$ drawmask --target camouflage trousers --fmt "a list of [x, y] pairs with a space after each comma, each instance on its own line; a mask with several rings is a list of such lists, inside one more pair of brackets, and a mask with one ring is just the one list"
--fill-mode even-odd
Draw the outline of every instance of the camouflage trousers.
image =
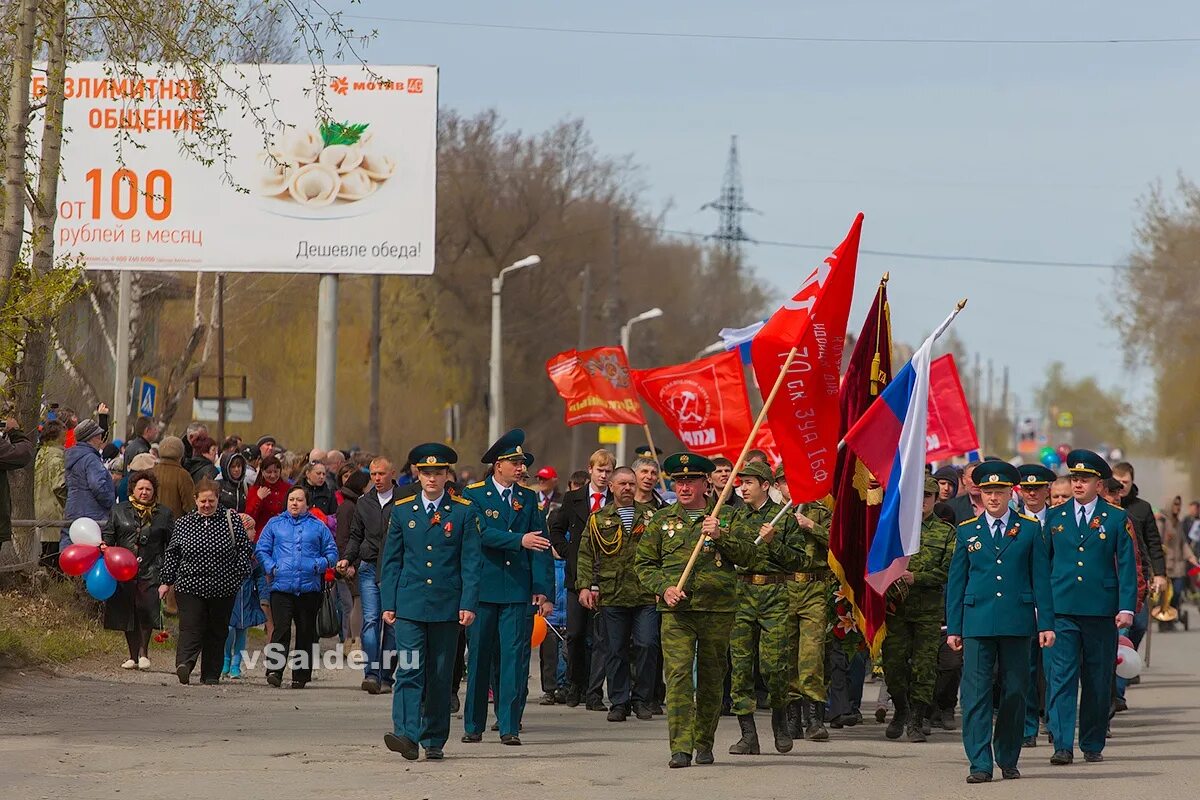
[[756, 708], [755, 669], [756, 663], [767, 686], [771, 708], [784, 708], [787, 704], [790, 679], [795, 663], [794, 637], [790, 626], [788, 586], [784, 583], [757, 586], [739, 582], [738, 589], [738, 608], [730, 637], [732, 710], [736, 715], [753, 714]]
[[795, 667], [789, 674], [789, 700], [809, 699], [824, 703], [827, 697], [825, 675], [825, 653], [829, 611], [829, 580], [817, 580], [806, 583], [796, 582], [788, 584], [793, 642], [792, 649]]
[[698, 749], [712, 749], [720, 716], [730, 634], [734, 619], [734, 612], [684, 611], [665, 611], [661, 615], [661, 635], [666, 687], [666, 707], [671, 753], [691, 753]]
[[882, 663], [888, 690], [892, 697], [906, 699], [909, 704], [932, 704], [935, 683], [937, 678], [938, 655], [942, 640], [941, 628], [942, 618], [940, 614], [906, 614], [902, 613], [886, 615], [887, 632], [882, 645]]

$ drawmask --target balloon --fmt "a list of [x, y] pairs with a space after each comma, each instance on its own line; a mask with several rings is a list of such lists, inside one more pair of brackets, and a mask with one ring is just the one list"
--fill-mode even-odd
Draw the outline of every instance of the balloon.
[[535, 614], [533, 621], [533, 626], [531, 642], [531, 646], [535, 648], [539, 647], [547, 635], [547, 623], [544, 617], [539, 614]]
[[106, 567], [104, 560], [99, 559], [87, 573], [85, 580], [86, 587], [90, 595], [101, 602], [108, 599], [116, 592], [117, 582]]
[[105, 548], [104, 555], [104, 562], [109, 572], [116, 581], [121, 582], [132, 580], [137, 576], [139, 566], [137, 558], [132, 551], [122, 547], [110, 547]]
[[1118, 649], [1116, 668], [1116, 674], [1120, 677], [1128, 680], [1136, 677], [1140, 674], [1142, 667], [1142, 661], [1138, 652], [1131, 647], [1121, 646]]
[[68, 531], [70, 540], [76, 544], [99, 546], [102, 542], [101, 530], [99, 524], [91, 518], [83, 517], [72, 521]]
[[1043, 446], [1039, 452], [1039, 460], [1044, 460], [1050, 455], [1055, 453], [1055, 449], [1048, 446]]
[[1056, 452], [1062, 461], [1065, 462], [1072, 449], [1070, 445], [1063, 443], [1056, 448]]
[[1040, 460], [1043, 465], [1050, 469], [1054, 470], [1062, 463], [1058, 454], [1049, 448], [1044, 448]]
[[324, 523], [328, 523], [328, 517], [321, 509], [317, 508], [310, 508], [308, 513], [310, 513], [319, 520]]
[[1124, 636], [1119, 636], [1118, 643], [1120, 647], [1127, 647], [1131, 649], [1135, 649], [1131, 641], [1128, 637]]
[[80, 576], [87, 572], [100, 557], [100, 549], [92, 545], [78, 544], [71, 544], [61, 551], [59, 557], [59, 565], [65, 574], [73, 576]]

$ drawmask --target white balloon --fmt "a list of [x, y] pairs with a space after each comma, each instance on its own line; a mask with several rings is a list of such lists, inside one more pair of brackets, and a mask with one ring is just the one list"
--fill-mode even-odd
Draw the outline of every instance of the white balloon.
[[1131, 679], [1136, 677], [1140, 674], [1142, 667], [1142, 661], [1138, 651], [1127, 646], [1120, 646], [1118, 649], [1116, 669], [1116, 674], [1123, 679]]
[[85, 517], [74, 520], [69, 529], [69, 537], [72, 543], [79, 544], [98, 546], [102, 543], [101, 529], [98, 523], [90, 518]]

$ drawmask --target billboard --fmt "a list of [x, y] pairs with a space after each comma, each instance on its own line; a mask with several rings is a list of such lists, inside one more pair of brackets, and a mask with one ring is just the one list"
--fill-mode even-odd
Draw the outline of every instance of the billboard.
[[[196, 99], [202, 88], [167, 65], [144, 64], [132, 75], [109, 62], [83, 62], [70, 65], [67, 73], [62, 177], [59, 189], [58, 253], [82, 255], [92, 269], [311, 273], [432, 274], [434, 262], [437, 96], [436, 66], [327, 66], [319, 72], [310, 65], [231, 65], [222, 69], [218, 115], [209, 119]], [[205, 162], [186, 153], [186, 145], [211, 126], [227, 132], [228, 152]], [[45, 98], [45, 77], [37, 74], [31, 87], [35, 103]]]

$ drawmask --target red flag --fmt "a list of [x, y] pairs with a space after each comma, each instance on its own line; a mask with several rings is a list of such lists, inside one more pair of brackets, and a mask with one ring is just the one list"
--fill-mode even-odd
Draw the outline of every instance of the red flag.
[[773, 315], [755, 337], [751, 346], [752, 361], [760, 390], [768, 393], [774, 385], [792, 347], [798, 352], [767, 416], [787, 468], [787, 479], [792, 498], [798, 503], [818, 500], [831, 492], [839, 433], [839, 379], [847, 322], [852, 298], [863, 214], [858, 214], [845, 240], [803, 281], [798, 292]]
[[584, 351], [568, 350], [553, 357], [546, 364], [546, 370], [558, 393], [566, 402], [565, 421], [568, 426], [587, 423], [644, 424], [645, 420], [640, 403], [632, 385], [630, 371], [624, 350], [619, 346], [607, 346]]
[[[877, 652], [886, 615], [886, 601], [866, 583], [867, 561], [882, 506], [883, 490], [853, 452], [847, 447], [838, 452], [835, 474], [835, 508], [830, 533], [829, 563], [841, 583], [841, 596], [837, 601], [839, 620], [852, 620], [873, 652]], [[838, 435], [843, 435], [862, 415], [891, 379], [891, 336], [886, 284], [882, 284], [860, 333], [846, 371], [839, 398], [841, 426]]]
[[737, 352], [726, 352], [688, 363], [667, 367], [632, 371], [634, 383], [639, 394], [663, 419], [672, 432], [693, 452], [706, 456], [721, 455], [735, 459], [749, 436], [752, 422], [741, 362]]
[[979, 449], [979, 441], [952, 353], [946, 354], [931, 362], [927, 430], [927, 448], [926, 463], [949, 458]]
[[753, 447], [766, 453], [769, 462], [772, 467], [777, 467], [782, 461], [782, 456], [779, 451], [778, 445], [771, 429], [768, 423], [764, 422], [760, 427], [754, 441]]

